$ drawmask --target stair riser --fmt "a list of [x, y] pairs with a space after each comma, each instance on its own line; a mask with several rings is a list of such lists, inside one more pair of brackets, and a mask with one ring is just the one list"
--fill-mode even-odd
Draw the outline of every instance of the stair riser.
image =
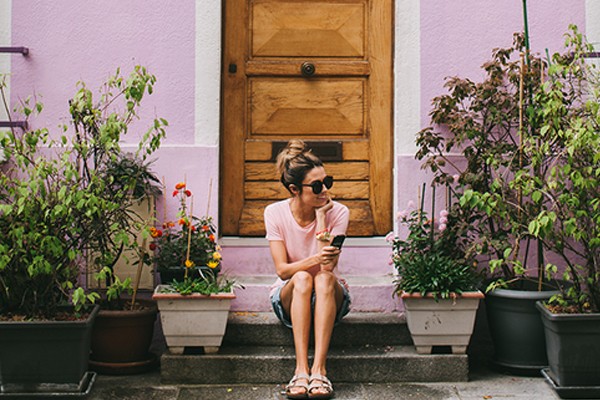
[[[339, 270], [342, 275], [384, 275], [394, 272], [393, 268], [390, 264], [391, 247], [354, 247], [345, 245], [342, 253], [340, 257], [340, 266]], [[243, 246], [237, 247], [228, 245], [223, 247], [222, 251], [223, 255], [222, 269], [235, 276], [244, 275], [259, 275], [274, 274], [275, 270], [268, 245], [252, 247]]]
[[[406, 324], [398, 319], [398, 323], [384, 324], [350, 324], [342, 323], [334, 327], [330, 348], [337, 348], [351, 346], [363, 346], [367, 344], [373, 346], [390, 346], [403, 345], [412, 346], [412, 340]], [[223, 341], [223, 346], [293, 346], [292, 330], [279, 323], [258, 325], [253, 325], [229, 323]]]
[[[403, 312], [403, 306], [401, 301], [397, 296], [393, 296], [393, 287], [391, 284], [388, 285], [356, 286], [350, 286], [350, 291], [352, 302], [351, 310], [355, 312], [381, 312], [386, 313], [399, 312]], [[245, 284], [243, 290], [236, 289], [236, 294], [237, 298], [232, 302], [231, 311], [237, 311], [262, 312], [272, 311], [272, 307], [269, 298], [270, 286], [264, 285], [259, 285]]]
[[[278, 383], [287, 382], [293, 373], [295, 365], [294, 356], [249, 357], [233, 356], [175, 356], [167, 354], [161, 357], [161, 383], [166, 384], [235, 384], [240, 383], [249, 384]], [[328, 357], [328, 375], [333, 382], [385, 383], [404, 382], [455, 382], [468, 380], [468, 360], [466, 355], [457, 356], [398, 357], [384, 355], [380, 356], [346, 357]]]

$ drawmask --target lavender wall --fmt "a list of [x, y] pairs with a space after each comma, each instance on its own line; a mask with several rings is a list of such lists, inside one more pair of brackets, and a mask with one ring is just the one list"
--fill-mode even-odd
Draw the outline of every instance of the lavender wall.
[[[522, 0], [509, 0], [500, 2], [493, 0], [463, 0], [457, 1], [441, 0], [421, 0], [421, 98], [422, 122], [425, 126], [429, 124], [428, 114], [432, 98], [442, 93], [444, 77], [458, 75], [476, 80], [484, 77], [479, 67], [491, 57], [491, 49], [499, 47], [507, 47], [511, 45], [514, 32], [523, 31]], [[528, 14], [531, 50], [544, 55], [546, 47], [552, 53], [561, 49], [564, 41], [563, 36], [571, 23], [577, 24], [581, 30], [585, 31], [585, 0], [528, 0]]]
[[[51, 128], [65, 121], [68, 100], [75, 90], [76, 81], [83, 80], [91, 89], [95, 88], [119, 67], [127, 74], [137, 64], [144, 65], [157, 76], [156, 93], [143, 102], [142, 120], [151, 119], [156, 114], [166, 118], [170, 123], [168, 143], [177, 144], [193, 144], [194, 132], [194, 57], [195, 8], [193, 0], [138, 0], [134, 1], [104, 0], [100, 2], [78, 1], [41, 1], [28, 0], [13, 2], [12, 42], [17, 45], [30, 47], [30, 57], [14, 57], [12, 65], [12, 102], [34, 93], [41, 95], [45, 108], [42, 123]], [[148, 124], [137, 124], [137, 128], [143, 131]], [[137, 138], [131, 137], [125, 141], [135, 142]]]
[[[185, 177], [194, 191], [205, 194], [212, 180], [211, 214], [216, 216], [218, 209], [219, 136], [218, 93], [220, 54], [219, 41], [221, 36], [220, 5], [205, 1], [183, 0], [104, 0], [99, 2], [68, 0], [20, 0], [12, 2], [12, 19], [11, 44], [27, 46], [32, 50], [29, 57], [11, 56], [11, 96], [13, 102], [34, 93], [41, 95], [45, 108], [43, 116], [33, 123], [54, 128], [61, 122], [67, 122], [67, 101], [74, 92], [77, 80], [83, 80], [93, 89], [118, 67], [128, 73], [136, 63], [147, 66], [158, 78], [155, 93], [144, 101], [141, 117], [145, 122], [159, 114], [170, 122], [166, 144], [157, 154], [157, 171], [166, 178], [168, 188]], [[413, 158], [414, 150], [413, 137], [419, 127], [428, 125], [431, 98], [442, 93], [445, 76], [458, 74], [476, 79], [481, 78], [480, 65], [490, 58], [491, 48], [510, 45], [513, 32], [522, 30], [522, 0], [396, 0], [396, 119], [396, 210], [403, 209], [409, 199], [415, 200], [419, 182], [429, 179], [426, 174], [416, 175], [419, 165]], [[547, 46], [550, 51], [560, 49], [568, 23], [575, 23], [585, 32], [586, 0], [528, 0], [532, 49], [542, 53]], [[197, 208], [205, 210], [205, 200], [198, 200]], [[139, 132], [146, 128], [146, 122], [135, 126]], [[126, 142], [136, 142], [135, 133]], [[403, 86], [403, 81], [418, 82]], [[203, 139], [204, 130], [209, 140]]]

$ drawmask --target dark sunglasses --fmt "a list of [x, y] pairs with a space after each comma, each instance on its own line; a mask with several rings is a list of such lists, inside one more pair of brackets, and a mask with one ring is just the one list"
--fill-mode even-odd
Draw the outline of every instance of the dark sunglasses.
[[301, 184], [301, 186], [310, 186], [312, 189], [313, 193], [319, 195], [322, 191], [324, 186], [328, 189], [330, 189], [333, 185], [333, 177], [331, 176], [327, 176], [322, 180], [324, 181], [315, 181], [309, 184]]

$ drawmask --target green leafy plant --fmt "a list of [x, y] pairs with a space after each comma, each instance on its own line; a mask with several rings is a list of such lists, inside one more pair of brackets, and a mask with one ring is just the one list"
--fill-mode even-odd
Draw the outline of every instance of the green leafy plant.
[[600, 102], [600, 82], [598, 70], [595, 64], [587, 61], [587, 56], [593, 49], [574, 25], [566, 36], [566, 52], [554, 54], [550, 62], [548, 77], [543, 86], [535, 95], [536, 117], [540, 128], [538, 133], [527, 140], [524, 145], [524, 152], [532, 161], [534, 168], [542, 167], [549, 171], [545, 180], [524, 170], [517, 177], [515, 184], [539, 206], [539, 212], [531, 216], [527, 228], [529, 233], [543, 242], [545, 248], [560, 256], [561, 263], [548, 263], [544, 269], [550, 278], [558, 275], [573, 284], [562, 288], [561, 294], [552, 300], [560, 311], [575, 312], [600, 312]]
[[[400, 221], [408, 230], [407, 238], [403, 239], [396, 237], [392, 239], [392, 260], [399, 276], [395, 282], [397, 292], [419, 293], [424, 296], [429, 293], [435, 298], [449, 298], [453, 295], [469, 291], [477, 290], [479, 279], [476, 270], [477, 262], [464, 251], [464, 229], [460, 217], [442, 209], [437, 220], [433, 218], [429, 219], [421, 204], [419, 209], [401, 212]], [[432, 199], [432, 210], [435, 210], [435, 190]]]
[[[96, 301], [97, 295], [85, 293], [79, 285], [79, 274], [92, 263], [94, 268], [112, 267], [124, 248], [137, 246], [129, 238], [132, 226], [140, 222], [128, 208], [132, 201], [130, 194], [135, 182], [134, 178], [118, 186], [106, 170], [106, 166], [121, 156], [119, 142], [128, 129], [130, 123], [137, 118], [136, 110], [145, 94], [151, 92], [156, 78], [141, 67], [136, 67], [127, 80], [118, 72], [107, 81], [99, 102], [94, 102], [92, 94], [82, 82], [70, 103], [71, 125], [64, 125], [62, 135], [54, 136], [45, 128], [20, 131], [13, 129], [3, 134], [1, 144], [7, 161], [0, 173], [0, 228], [4, 234], [0, 247], [0, 315], [23, 315], [28, 318], [39, 317], [52, 318], [64, 304], [72, 303], [79, 312], [87, 303]], [[157, 118], [139, 143], [137, 155], [143, 160], [157, 148], [165, 134], [166, 121]], [[42, 111], [42, 104], [27, 98], [21, 105], [20, 111], [27, 120]], [[123, 104], [124, 108], [120, 111], [117, 104]]]
[[178, 200], [179, 204], [177, 215], [177, 221], [164, 221], [161, 229], [154, 227], [150, 228], [150, 236], [154, 239], [149, 248], [155, 251], [152, 261], [156, 264], [158, 270], [166, 270], [173, 267], [182, 267], [186, 270], [182, 281], [173, 280], [167, 290], [173, 290], [183, 295], [194, 293], [208, 294], [230, 291], [236, 282], [219, 277], [222, 256], [216, 238], [216, 230], [211, 217], [207, 216], [201, 218], [195, 217], [192, 213], [192, 206], [188, 207], [188, 202], [193, 203], [193, 195], [184, 181], [175, 185], [172, 196]]

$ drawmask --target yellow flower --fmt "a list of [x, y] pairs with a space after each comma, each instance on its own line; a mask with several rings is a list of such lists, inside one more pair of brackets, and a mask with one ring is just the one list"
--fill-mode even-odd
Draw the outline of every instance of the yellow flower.
[[218, 252], [214, 252], [212, 256], [214, 260], [221, 260], [222, 257], [220, 253]]
[[188, 259], [188, 260], [185, 261], [185, 264], [186, 268], [190, 268], [194, 266], [194, 262]]
[[207, 261], [209, 262], [207, 263], [208, 267], [212, 269], [216, 268], [219, 264], [219, 262], [212, 260], [211, 261]]

